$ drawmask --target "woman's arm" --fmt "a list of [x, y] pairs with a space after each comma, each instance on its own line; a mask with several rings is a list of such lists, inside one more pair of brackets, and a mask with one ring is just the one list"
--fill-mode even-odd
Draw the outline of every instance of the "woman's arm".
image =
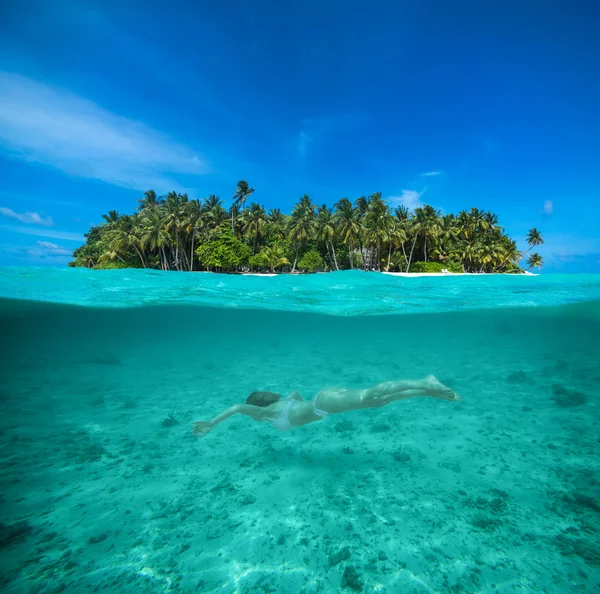
[[264, 420], [264, 408], [252, 405], [244, 404], [238, 404], [230, 407], [209, 421], [198, 421], [194, 422], [193, 432], [195, 435], [204, 436], [216, 425], [222, 422], [228, 418], [236, 414], [241, 414], [249, 416], [255, 420], [260, 421]]

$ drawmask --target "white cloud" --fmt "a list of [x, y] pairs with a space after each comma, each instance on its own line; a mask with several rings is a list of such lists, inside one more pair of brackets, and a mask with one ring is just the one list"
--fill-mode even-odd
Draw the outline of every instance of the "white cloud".
[[404, 205], [409, 211], [414, 211], [416, 208], [424, 206], [420, 199], [425, 193], [426, 189], [421, 192], [411, 190], [403, 189], [401, 195], [397, 196], [389, 196], [388, 201], [394, 206]]
[[443, 173], [440, 171], [429, 171], [431, 172], [426, 172], [421, 174], [422, 177], [432, 177], [441, 175]]
[[26, 212], [21, 214], [16, 212], [11, 209], [4, 207], [0, 207], [0, 214], [7, 217], [14, 218], [24, 223], [38, 224], [45, 226], [50, 226], [55, 225], [51, 217], [42, 217], [39, 213], [35, 212]]
[[553, 214], [553, 202], [550, 200], [546, 200], [544, 203], [543, 208], [543, 214], [549, 216]]
[[83, 242], [85, 239], [82, 234], [78, 233], [53, 230], [49, 230], [37, 228], [11, 226], [7, 225], [0, 225], [0, 229], [12, 232], [44, 237], [56, 239], [61, 239], [71, 241]]
[[[50, 256], [58, 256], [71, 255], [72, 251], [50, 242], [44, 241], [37, 241], [38, 246], [43, 249], [43, 253]], [[39, 252], [41, 250], [35, 250]]]
[[42, 247], [49, 249], [59, 249], [59, 246], [53, 243], [44, 241], [37, 241], [37, 244]]
[[64, 258], [72, 255], [72, 250], [70, 250], [49, 242], [38, 241], [36, 246], [5, 245], [7, 244], [0, 245], [0, 250], [7, 253], [12, 254], [19, 257], [39, 259], [54, 258]]
[[0, 104], [0, 144], [17, 157], [51, 166], [73, 176], [97, 179], [120, 186], [141, 189], [156, 187], [159, 191], [180, 186], [169, 176], [180, 174], [199, 175], [208, 172], [207, 164], [198, 158], [191, 149], [172, 140], [140, 122], [116, 115], [85, 99], [62, 89], [55, 88], [19, 75], [0, 71], [0, 86], [2, 97]]

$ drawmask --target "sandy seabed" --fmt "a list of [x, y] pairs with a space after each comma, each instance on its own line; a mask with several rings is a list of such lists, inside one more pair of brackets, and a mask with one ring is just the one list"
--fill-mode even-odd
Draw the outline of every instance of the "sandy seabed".
[[[3, 343], [0, 422], [1, 582], [2, 592], [177, 592], [254, 593], [258, 592], [521, 593], [600, 592], [600, 506], [598, 305], [425, 315], [342, 318], [293, 313], [214, 310], [197, 307], [163, 307], [117, 310], [49, 306], [46, 310], [5, 316], [1, 321], [12, 341]], [[386, 380], [425, 376], [432, 372], [464, 396], [458, 404], [418, 398], [377, 409], [330, 416], [322, 421], [284, 433], [236, 415], [199, 441], [191, 435], [192, 420], [209, 418], [257, 388], [282, 392], [296, 388], [308, 399], [325, 385], [364, 387]]]

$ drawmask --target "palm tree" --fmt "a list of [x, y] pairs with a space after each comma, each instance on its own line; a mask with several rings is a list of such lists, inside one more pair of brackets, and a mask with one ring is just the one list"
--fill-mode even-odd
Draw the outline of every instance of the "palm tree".
[[119, 214], [117, 210], [110, 210], [107, 214], [103, 214], [101, 215], [108, 225], [114, 223], [118, 220], [120, 215]]
[[[180, 254], [179, 250], [180, 246], [180, 231], [182, 227], [185, 205], [188, 201], [188, 194], [180, 194], [174, 191], [167, 194], [165, 202], [165, 211], [166, 215], [165, 220], [167, 229], [174, 232], [175, 238], [175, 265], [178, 270], [181, 270], [181, 263], [179, 258]], [[182, 250], [183, 257], [187, 260], [186, 252]], [[173, 241], [171, 243], [173, 248]]]
[[315, 217], [314, 206], [309, 196], [305, 194], [303, 196], [295, 206], [292, 212], [290, 220], [290, 238], [296, 245], [295, 255], [292, 272], [294, 272], [297, 264], [299, 248], [307, 243], [314, 236], [315, 224]]
[[106, 233], [105, 238], [111, 252], [115, 254], [126, 252], [132, 247], [140, 259], [143, 267], [146, 268], [146, 263], [142, 252], [143, 248], [142, 246], [140, 229], [137, 227], [135, 217], [130, 215], [122, 215], [117, 221], [112, 224]]
[[[368, 204], [368, 209], [364, 217], [364, 237], [366, 242], [375, 248], [375, 259], [377, 263], [377, 270], [381, 269], [380, 247], [388, 239], [388, 235], [393, 226], [393, 218], [390, 213], [387, 205], [382, 198], [381, 193], [377, 192], [371, 195]], [[372, 250], [369, 250], [370, 254], [369, 263], [371, 267], [373, 266], [372, 257]]]
[[529, 248], [521, 255], [523, 256], [529, 252], [533, 247], [545, 243], [540, 233], [536, 228], [531, 228], [528, 233], [526, 237]]
[[532, 253], [530, 257], [528, 258], [527, 263], [529, 269], [536, 268], [534, 267], [541, 268], [543, 265], [543, 260], [542, 256], [538, 253]]
[[487, 265], [489, 265], [493, 268], [501, 262], [504, 255], [504, 249], [502, 243], [493, 238], [475, 243], [475, 248], [478, 260], [481, 265], [479, 272], [483, 272]]
[[208, 198], [206, 198], [203, 204], [203, 210], [205, 214], [207, 228], [211, 231], [217, 231], [227, 219], [227, 214], [218, 195], [211, 194]]
[[260, 253], [263, 254], [264, 259], [268, 266], [271, 273], [274, 273], [276, 269], [282, 266], [290, 264], [289, 260], [284, 256], [283, 249], [277, 245], [272, 246], [267, 246], [263, 247]]
[[369, 199], [364, 196], [360, 196], [355, 202], [355, 206], [360, 214], [361, 218], [365, 216], [369, 207]]
[[[410, 264], [407, 258], [405, 247], [411, 225], [409, 218], [409, 209], [403, 205], [398, 207], [394, 211], [395, 220], [393, 222], [392, 234], [390, 238], [396, 247], [399, 245], [402, 250], [405, 262], [407, 263], [407, 271]], [[389, 258], [388, 256], [388, 270], [389, 268]]]
[[243, 226], [242, 229], [244, 236], [249, 237], [253, 237], [253, 256], [256, 252], [256, 248], [258, 240], [263, 234], [268, 221], [264, 208], [256, 203], [252, 203], [249, 210], [245, 211], [241, 217]]
[[354, 256], [354, 246], [359, 240], [361, 234], [360, 215], [360, 211], [353, 208], [352, 204], [348, 198], [341, 198], [335, 205], [336, 212], [335, 217], [339, 235], [344, 243], [348, 245], [348, 251], [351, 269], [355, 268], [353, 264]]
[[424, 262], [428, 262], [427, 240], [436, 238], [441, 230], [442, 220], [439, 211], [428, 205], [423, 206], [415, 209], [415, 229], [419, 234], [423, 236], [424, 240], [423, 252], [424, 256]]
[[184, 217], [184, 224], [185, 232], [189, 235], [191, 231], [191, 238], [189, 264], [189, 270], [193, 272], [194, 254], [195, 242], [198, 231], [204, 227], [204, 211], [201, 201], [197, 199], [191, 199], [185, 206]]
[[339, 270], [336, 257], [335, 248], [333, 244], [333, 239], [336, 234], [335, 218], [331, 210], [324, 204], [318, 208], [317, 218], [315, 224], [315, 236], [318, 241], [324, 242], [328, 256], [333, 256], [333, 263], [336, 269]]
[[473, 207], [469, 212], [469, 222], [470, 228], [469, 230], [471, 235], [481, 234], [488, 230], [489, 226], [490, 226], [488, 217], [486, 212]]
[[[407, 239], [406, 228], [403, 221], [398, 220], [397, 218], [393, 218], [392, 221], [391, 226], [388, 232], [388, 237], [389, 247], [386, 271], [389, 271], [391, 262], [392, 248], [395, 247], [401, 247], [403, 251], [406, 260], [406, 255], [404, 249], [404, 245]], [[400, 267], [400, 271], [402, 272], [402, 267]]]
[[[240, 203], [242, 206], [242, 210], [243, 210], [246, 200], [255, 190], [249, 187], [249, 185], [245, 180], [240, 180], [237, 185], [235, 194], [233, 197], [233, 204], [239, 207]], [[234, 231], [234, 212], [232, 209], [232, 231]]]
[[285, 236], [285, 232], [287, 221], [287, 216], [283, 214], [279, 208], [274, 208], [269, 211], [267, 216], [268, 222], [271, 226], [277, 239], [283, 239]]
[[144, 196], [138, 200], [139, 205], [136, 210], [139, 211], [149, 210], [155, 208], [159, 206], [164, 202], [163, 198], [157, 196], [156, 193], [152, 188], [144, 193]]
[[168, 260], [164, 249], [171, 244], [171, 240], [163, 213], [160, 208], [149, 210], [142, 220], [142, 226], [141, 243], [144, 248], [148, 247], [151, 250], [158, 252], [161, 264], [161, 269], [165, 270], [169, 269]]

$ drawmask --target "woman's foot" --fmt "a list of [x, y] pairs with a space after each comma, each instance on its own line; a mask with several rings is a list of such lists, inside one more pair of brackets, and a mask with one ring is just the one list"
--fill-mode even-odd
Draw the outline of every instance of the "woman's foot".
[[433, 375], [429, 375], [423, 381], [424, 387], [426, 391], [427, 395], [449, 401], [457, 401], [461, 399], [460, 395], [455, 392], [437, 380]]

